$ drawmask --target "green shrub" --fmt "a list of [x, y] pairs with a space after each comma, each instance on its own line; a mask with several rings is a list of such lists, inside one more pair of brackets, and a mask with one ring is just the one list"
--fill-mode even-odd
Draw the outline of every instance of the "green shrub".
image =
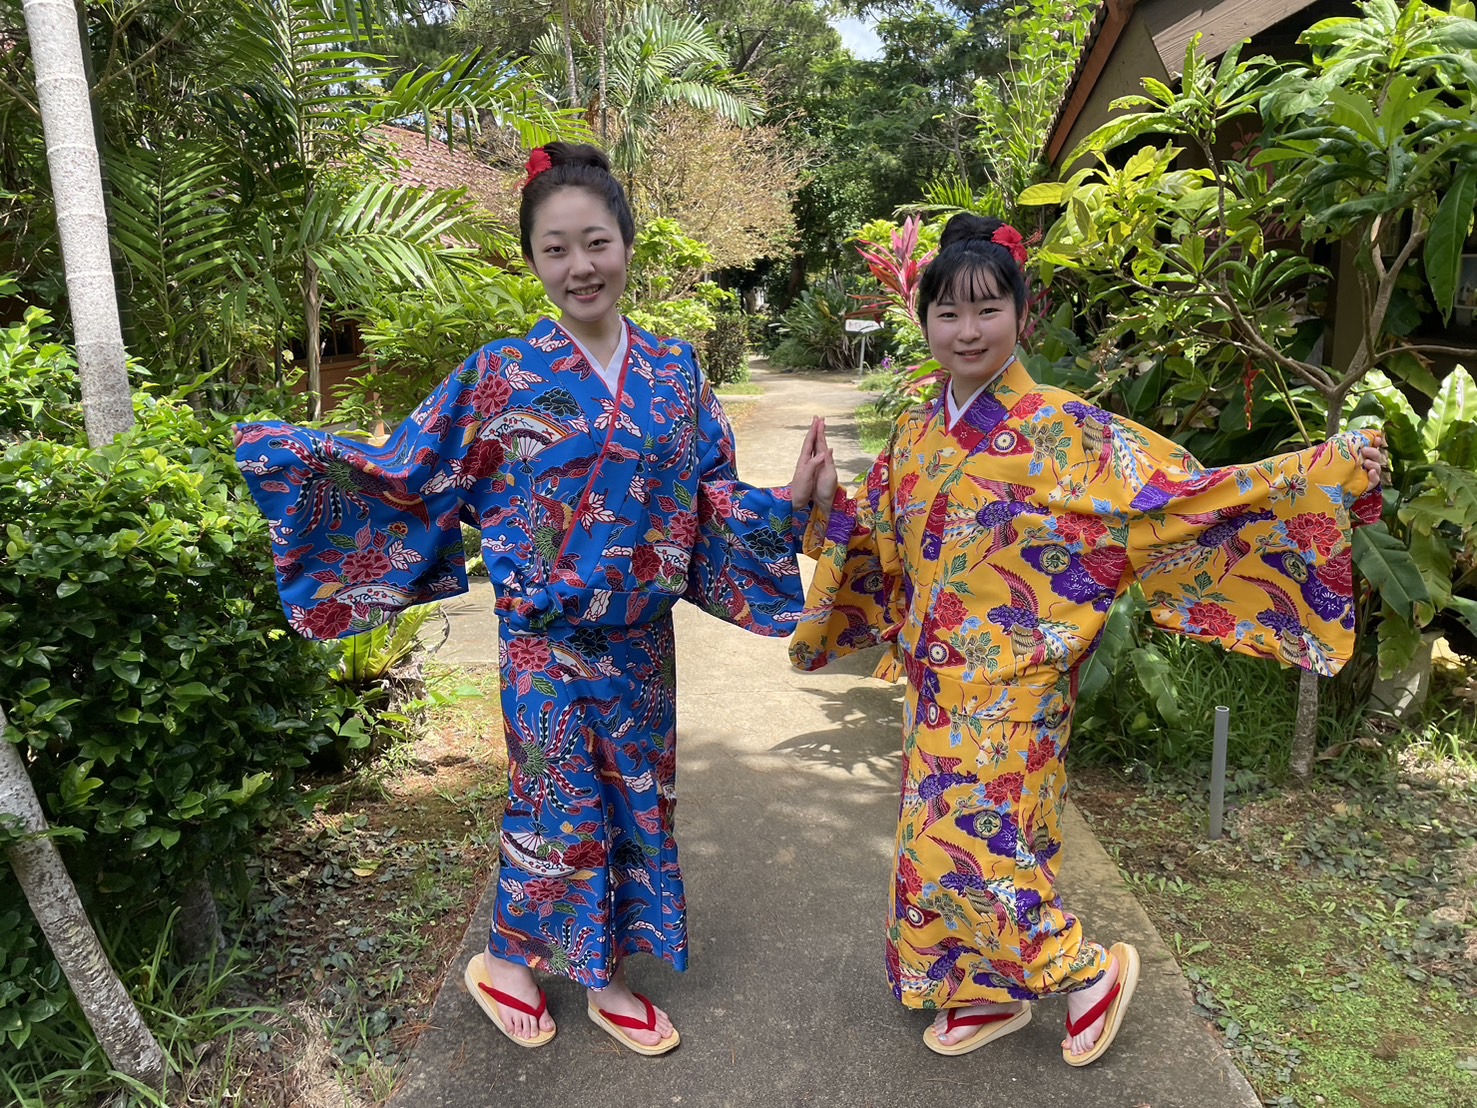
[[406, 416], [447, 374], [473, 352], [495, 339], [525, 335], [541, 316], [554, 313], [536, 277], [490, 268], [444, 278], [431, 288], [415, 292], [399, 291], [377, 297], [352, 315], [360, 323], [367, 367], [335, 392], [333, 419], [369, 428], [380, 417], [393, 426]]
[[714, 329], [706, 336], [701, 353], [703, 367], [710, 382], [716, 387], [747, 381], [749, 376], [747, 359], [748, 343], [747, 315], [730, 307], [716, 316]]
[[818, 367], [829, 370], [842, 370], [850, 367], [849, 349], [843, 324], [849, 303], [846, 292], [839, 284], [825, 283], [806, 290], [782, 317], [781, 333], [786, 336], [774, 349], [771, 358], [776, 364], [800, 368]]
[[[229, 425], [193, 410], [138, 394], [136, 427], [105, 448], [90, 449], [74, 434], [58, 439], [37, 438], [34, 423], [0, 453], [0, 519], [5, 523], [0, 585], [0, 700], [11, 724], [2, 739], [18, 745], [49, 820], [71, 835], [58, 843], [89, 910], [130, 921], [161, 920], [180, 889], [212, 868], [247, 854], [260, 827], [301, 802], [294, 773], [343, 726], [330, 675], [338, 655], [289, 631], [280, 612], [265, 521], [249, 502], [234, 463]], [[4, 1032], [13, 1040], [47, 1015], [57, 981], [47, 958], [23, 936], [33, 924], [26, 911], [0, 944], [0, 997], [21, 990], [4, 1004]], [[0, 357], [0, 391], [21, 400], [11, 410], [30, 411], [28, 397], [51, 387], [35, 367], [55, 354], [34, 341], [23, 356]], [[0, 862], [0, 905], [25, 904], [8, 868]]]

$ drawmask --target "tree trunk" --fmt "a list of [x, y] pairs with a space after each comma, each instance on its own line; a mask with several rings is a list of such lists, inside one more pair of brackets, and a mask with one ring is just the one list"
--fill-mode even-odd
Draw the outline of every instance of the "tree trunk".
[[567, 87], [570, 108], [578, 106], [579, 100], [573, 44], [573, 30], [570, 0], [563, 0], [563, 41], [567, 70]]
[[175, 922], [174, 941], [175, 950], [182, 960], [193, 963], [204, 961], [225, 945], [217, 907], [209, 876], [202, 873], [186, 887]]
[[319, 272], [312, 259], [305, 259], [302, 289], [305, 317], [305, 340], [307, 363], [307, 387], [310, 403], [310, 417], [314, 420], [321, 419], [323, 411], [323, 401], [321, 385], [321, 318], [322, 296], [319, 280]]
[[[25, 0], [24, 13], [32, 55], [77, 351], [85, 425], [90, 445], [103, 446], [134, 424], [110, 255], [99, 160], [76, 5], [70, 0]], [[38, 836], [48, 825], [18, 749], [0, 736], [0, 814], [17, 817], [21, 828], [33, 836], [8, 848], [7, 857], [28, 902], [101, 1047], [115, 1069], [151, 1087], [161, 1087], [165, 1076], [165, 1057], [103, 951], [52, 839]], [[0, 733], [8, 724], [0, 708]]]
[[[1309, 670], [1303, 670], [1299, 684], [1295, 727], [1289, 762], [1290, 772], [1300, 781], [1307, 781], [1311, 775], [1316, 755], [1317, 726], [1320, 692], [1318, 675]], [[1326, 438], [1337, 434], [1341, 425], [1342, 394], [1330, 398], [1325, 432]]]
[[85, 425], [89, 441], [94, 446], [106, 444], [133, 425], [134, 419], [111, 260], [98, 150], [94, 134], [90, 96], [85, 74], [76, 5], [71, 0], [24, 0], [24, 13], [35, 68], [38, 104], [42, 120], [77, 353]]
[[[7, 848], [8, 861], [53, 952], [113, 1068], [153, 1088], [162, 1088], [166, 1070], [164, 1055], [106, 957], [51, 837], [41, 837], [48, 824], [16, 746], [0, 737], [0, 815], [18, 818], [22, 830], [32, 836]], [[6, 716], [0, 708], [0, 732], [6, 727]]]
[[598, 90], [601, 142], [603, 147], [608, 151], [609, 147], [607, 97], [607, 81], [608, 73], [606, 47], [607, 27], [607, 12], [605, 0], [601, 0], [597, 6]]

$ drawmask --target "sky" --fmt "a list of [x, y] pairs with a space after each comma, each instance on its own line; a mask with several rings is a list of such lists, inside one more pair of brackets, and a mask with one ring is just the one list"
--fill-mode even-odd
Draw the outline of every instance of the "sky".
[[855, 17], [846, 17], [832, 21], [832, 25], [840, 34], [844, 47], [858, 59], [871, 59], [879, 57], [881, 52], [881, 44], [875, 30], [875, 22]]

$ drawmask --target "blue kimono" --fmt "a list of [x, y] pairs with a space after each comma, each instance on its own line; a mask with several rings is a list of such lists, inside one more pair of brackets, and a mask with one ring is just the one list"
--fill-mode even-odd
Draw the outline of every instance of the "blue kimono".
[[510, 772], [509, 802], [502, 823], [497, 897], [489, 948], [494, 955], [603, 987], [620, 959], [636, 951], [656, 954], [681, 971], [688, 959], [684, 891], [672, 832], [675, 770], [675, 667], [671, 609], [680, 597], [759, 635], [789, 635], [804, 599], [795, 556], [805, 520], [793, 520], [788, 489], [754, 489], [736, 480], [732, 431], [688, 344], [656, 339], [628, 322], [628, 351], [614, 398], [564, 330], [545, 319], [525, 338], [494, 341], [471, 356], [378, 449], [277, 422], [238, 426], [237, 461], [269, 525], [287, 621], [306, 637], [331, 638], [363, 631], [411, 605], [452, 596], [467, 589], [460, 522], [475, 519], [497, 598], [502, 705]]

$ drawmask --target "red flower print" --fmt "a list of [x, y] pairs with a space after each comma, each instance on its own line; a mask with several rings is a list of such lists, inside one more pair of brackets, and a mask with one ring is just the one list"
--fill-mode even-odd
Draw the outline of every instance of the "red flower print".
[[1038, 392], [1031, 392], [1021, 397], [1012, 408], [1010, 412], [1010, 417], [1019, 420], [1030, 419], [1043, 405], [1046, 399]]
[[604, 845], [595, 840], [583, 840], [575, 843], [563, 852], [563, 860], [566, 865], [576, 869], [600, 869], [606, 864], [606, 851]]
[[1197, 602], [1191, 605], [1186, 615], [1186, 623], [1199, 628], [1201, 632], [1217, 637], [1223, 637], [1235, 630], [1236, 621], [1229, 611], [1217, 604], [1206, 602]]
[[1023, 984], [1025, 980], [1025, 966], [1012, 961], [1001, 961], [991, 960], [990, 965], [993, 972], [1001, 976], [1006, 977]]
[[679, 511], [670, 518], [670, 531], [672, 540], [686, 549], [690, 549], [695, 546], [698, 538], [698, 526], [696, 514], [689, 511]]
[[1056, 746], [1053, 740], [1049, 738], [1043, 738], [1032, 742], [1029, 748], [1026, 769], [1026, 773], [1036, 773], [1051, 762], [1056, 757]]
[[637, 546], [632, 556], [632, 572], [641, 583], [649, 583], [655, 579], [659, 573], [661, 562], [659, 556], [654, 548], [646, 545]]
[[965, 604], [955, 593], [945, 591], [938, 596], [933, 607], [933, 615], [938, 624], [945, 628], [956, 628], [960, 626], [969, 613]]
[[1020, 954], [1022, 963], [1028, 966], [1034, 964], [1039, 956], [1048, 936], [1043, 935], [1032, 939], [1022, 941]]
[[1097, 517], [1075, 514], [1067, 514], [1057, 518], [1057, 532], [1067, 542], [1081, 541], [1088, 547], [1094, 546], [1099, 540], [1107, 535], [1107, 527]]
[[509, 663], [514, 670], [526, 673], [534, 673], [543, 672], [552, 662], [552, 654], [547, 640], [540, 637], [518, 636], [510, 639], [508, 643]]
[[472, 405], [477, 414], [485, 417], [502, 410], [512, 395], [512, 386], [502, 377], [489, 374], [483, 376], [474, 389], [471, 400]]
[[523, 886], [524, 894], [531, 903], [538, 905], [551, 905], [566, 897], [568, 886], [563, 880], [539, 877], [527, 881]]
[[1326, 557], [1331, 554], [1341, 537], [1340, 529], [1333, 519], [1320, 513], [1304, 513], [1294, 517], [1286, 522], [1286, 529], [1289, 536], [1303, 552], [1314, 549]]
[[901, 478], [899, 489], [899, 502], [903, 504], [910, 502], [914, 490], [920, 478], [920, 473], [910, 472]]
[[1000, 775], [986, 784], [986, 798], [996, 804], [1014, 804], [1019, 802], [1024, 784], [1024, 774], [1012, 772]]
[[389, 558], [376, 549], [355, 550], [346, 556], [342, 564], [342, 571], [351, 583], [358, 584], [380, 580], [393, 568]]
[[720, 519], [727, 519], [733, 515], [733, 504], [729, 490], [719, 486], [706, 486], [703, 491], [704, 497], [711, 505], [712, 514]]
[[922, 879], [912, 859], [906, 855], [902, 855], [899, 860], [897, 879], [905, 895], [910, 898], [915, 897], [922, 891]]
[[329, 600], [306, 611], [293, 625], [307, 637], [318, 639], [330, 639], [339, 637], [350, 627], [352, 620], [352, 610], [349, 606], [334, 600]]
[[476, 442], [468, 452], [465, 470], [478, 480], [499, 472], [506, 458], [506, 450], [502, 443], [494, 439], [484, 439]]
[[1341, 596], [1353, 596], [1352, 551], [1346, 547], [1343, 551], [1329, 559], [1324, 568], [1319, 574], [1319, 579], [1332, 591]]

